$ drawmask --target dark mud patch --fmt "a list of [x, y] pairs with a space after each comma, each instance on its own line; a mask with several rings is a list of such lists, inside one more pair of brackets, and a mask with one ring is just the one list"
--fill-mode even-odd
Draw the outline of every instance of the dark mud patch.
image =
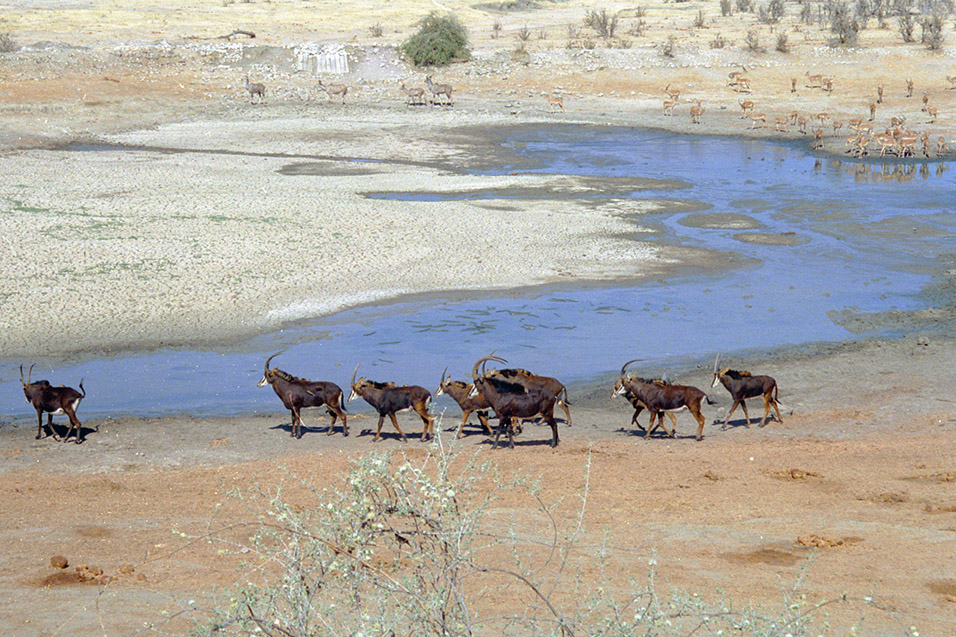
[[109, 529], [101, 526], [91, 525], [82, 525], [73, 528], [77, 535], [88, 538], [99, 539], [110, 537], [113, 532]]
[[794, 566], [804, 559], [800, 555], [781, 549], [770, 547], [763, 547], [750, 552], [729, 554], [725, 555], [726, 559], [732, 562], [744, 565], [759, 564], [765, 564], [773, 566]]
[[289, 176], [365, 176], [378, 174], [381, 172], [360, 164], [344, 162], [298, 162], [285, 165], [278, 169], [276, 173]]
[[767, 246], [778, 246], [791, 247], [801, 245], [808, 242], [806, 238], [800, 236], [793, 232], [784, 232], [782, 233], [738, 233], [733, 236], [734, 239], [742, 242]]
[[934, 580], [926, 583], [926, 587], [935, 594], [950, 597], [956, 602], [956, 579], [942, 579], [940, 580]]
[[36, 585], [39, 587], [57, 587], [74, 585], [86, 583], [88, 582], [81, 578], [78, 572], [74, 571], [58, 571], [40, 579]]
[[761, 227], [760, 223], [750, 216], [736, 213], [710, 213], [708, 214], [690, 214], [680, 219], [678, 223], [685, 226], [706, 229], [749, 230]]

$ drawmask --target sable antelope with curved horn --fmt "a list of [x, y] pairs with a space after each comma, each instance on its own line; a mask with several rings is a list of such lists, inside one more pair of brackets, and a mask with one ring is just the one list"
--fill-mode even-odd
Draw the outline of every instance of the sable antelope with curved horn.
[[[566, 414], [566, 422], [569, 427], [572, 423], [571, 416], [569, 409], [570, 402], [565, 385], [553, 377], [541, 376], [520, 368], [507, 368], [488, 372], [493, 376], [502, 380], [515, 383], [527, 387], [541, 388], [554, 393], [559, 399], [558, 404]], [[504, 359], [493, 355], [489, 360], [504, 364], [508, 362]]]
[[488, 361], [503, 362], [501, 358], [492, 355], [481, 358], [474, 364], [472, 372], [473, 387], [468, 396], [475, 397], [480, 394], [485, 396], [500, 421], [493, 445], [496, 449], [502, 428], [507, 430], [510, 448], [514, 448], [514, 418], [531, 418], [541, 415], [552, 429], [551, 448], [556, 447], [559, 442], [557, 423], [554, 417], [554, 405], [561, 402], [557, 395], [550, 390], [534, 386], [527, 386], [496, 377], [493, 371], [478, 374], [478, 367]]
[[770, 414], [771, 406], [776, 413], [777, 420], [782, 423], [777, 396], [777, 385], [775, 379], [767, 375], [753, 376], [750, 372], [734, 370], [729, 368], [718, 369], [720, 356], [718, 353], [714, 366], [714, 376], [712, 387], [716, 387], [719, 382], [731, 393], [733, 404], [721, 429], [725, 430], [728, 426], [730, 418], [737, 406], [741, 405], [745, 414], [746, 424], [749, 428], [750, 420], [746, 404], [746, 399], [762, 396], [764, 401], [765, 414], [759, 425], [761, 427], [765, 426], [767, 418]]
[[676, 437], [676, 418], [673, 413], [687, 409], [698, 421], [697, 441], [703, 440], [704, 417], [701, 412], [701, 404], [705, 399], [708, 404], [713, 404], [709, 397], [697, 387], [682, 385], [661, 385], [650, 380], [633, 376], [625, 372], [629, 365], [639, 359], [627, 362], [622, 369], [622, 376], [612, 395], [624, 395], [627, 391], [636, 396], [651, 413], [651, 422], [657, 415], [660, 427], [667, 431], [660, 416], [661, 412], [667, 413], [672, 422], [673, 429], [669, 432], [672, 437]]
[[292, 417], [291, 435], [295, 438], [302, 438], [301, 428], [302, 424], [300, 409], [325, 406], [331, 419], [327, 432], [328, 436], [333, 433], [337, 417], [341, 417], [344, 437], [349, 435], [342, 390], [337, 384], [325, 381], [315, 381], [294, 377], [282, 370], [269, 367], [270, 361], [282, 352], [270, 356], [265, 363], [263, 376], [257, 386], [261, 387], [269, 383], [285, 407], [291, 411]]
[[[615, 395], [621, 395], [630, 402], [635, 411], [625, 433], [630, 434], [631, 430], [635, 425], [649, 436], [656, 429], [661, 426], [661, 421], [663, 420], [664, 412], [658, 412], [658, 418], [659, 422], [655, 426], [652, 417], [647, 429], [640, 425], [638, 418], [640, 414], [646, 407], [639, 396], [632, 393], [623, 387], [627, 366], [642, 359], [635, 359], [624, 364], [621, 370], [621, 375], [612, 392], [610, 398], [614, 398]], [[662, 378], [660, 379], [650, 379], [649, 382], [663, 386], [670, 384]], [[672, 416], [673, 423], [676, 427], [676, 420]]]
[[423, 419], [424, 427], [421, 439], [423, 441], [433, 436], [434, 421], [429, 411], [432, 396], [428, 390], [420, 386], [399, 386], [390, 382], [383, 383], [367, 380], [364, 376], [356, 380], [357, 364], [352, 375], [349, 402], [360, 396], [378, 412], [380, 417], [373, 442], [378, 441], [385, 416], [388, 415], [403, 441], [408, 441], [398, 425], [395, 414], [400, 411], [412, 409]]
[[485, 429], [489, 436], [493, 434], [488, 421], [487, 410], [491, 409], [491, 405], [480, 392], [474, 397], [468, 397], [474, 384], [451, 380], [451, 376], [447, 376], [447, 366], [442, 374], [435, 396], [447, 394], [459, 405], [464, 415], [456, 433], [456, 438], [461, 438], [462, 430], [469, 416], [473, 411], [477, 413], [478, 420]]
[[24, 379], [21, 364], [20, 369], [20, 378], [26, 400], [36, 409], [38, 420], [38, 431], [35, 439], [40, 439], [43, 431], [42, 417], [44, 412], [48, 414], [47, 426], [53, 437], [57, 439], [52, 420], [52, 415], [66, 414], [71, 424], [62, 440], [66, 443], [72, 431], [76, 430], [75, 439], [76, 444], [82, 443], [82, 425], [76, 416], [75, 412], [81, 401], [86, 395], [82, 380], [79, 384], [80, 391], [64, 386], [54, 387], [46, 380], [30, 381], [34, 364], [29, 367], [26, 379]]

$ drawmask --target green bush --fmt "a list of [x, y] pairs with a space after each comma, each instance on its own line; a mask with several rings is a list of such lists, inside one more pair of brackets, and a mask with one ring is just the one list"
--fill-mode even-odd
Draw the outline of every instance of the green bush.
[[416, 66], [441, 66], [468, 59], [470, 54], [466, 29], [453, 14], [442, 15], [437, 12], [432, 12], [419, 22], [419, 30], [402, 44], [401, 53]]

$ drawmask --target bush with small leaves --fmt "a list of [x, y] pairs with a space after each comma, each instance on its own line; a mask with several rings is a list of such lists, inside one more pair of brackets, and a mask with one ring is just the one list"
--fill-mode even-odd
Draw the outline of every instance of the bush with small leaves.
[[911, 15], [907, 12], [899, 16], [899, 31], [904, 43], [910, 43], [914, 41], [913, 31], [915, 26]]
[[531, 36], [531, 32], [529, 28], [525, 25], [515, 34], [516, 39], [521, 42], [527, 42]]
[[647, 7], [643, 5], [639, 5], [635, 10], [635, 18], [645, 18], [647, 14]]
[[733, 5], [731, 0], [720, 0], [721, 15], [724, 17], [728, 17], [733, 15]]
[[670, 35], [667, 40], [662, 47], [661, 51], [663, 56], [669, 58], [674, 58], [676, 54], [677, 50], [677, 41], [676, 36]]
[[778, 52], [785, 53], [790, 53], [790, 46], [788, 41], [788, 37], [786, 33], [778, 34], [775, 47]]
[[755, 8], [754, 0], [736, 0], [736, 7], [738, 12], [754, 12]]
[[853, 46], [857, 45], [860, 28], [859, 22], [852, 14], [846, 3], [841, 0], [830, 5], [830, 31], [836, 35], [835, 39], [831, 41], [831, 45], [838, 46]]
[[419, 30], [401, 45], [401, 53], [416, 66], [439, 66], [468, 59], [470, 54], [466, 29], [453, 14], [442, 15], [437, 12], [432, 12], [419, 22]]
[[647, 26], [646, 21], [642, 19], [633, 20], [630, 27], [627, 32], [627, 33], [636, 37], [642, 37], [645, 35]]
[[745, 39], [745, 47], [750, 51], [756, 53], [760, 53], [764, 52], [764, 47], [760, 44], [759, 35], [755, 28], [747, 31]]
[[19, 45], [9, 33], [0, 33], [0, 53], [5, 52], [14, 52], [20, 49]]
[[585, 24], [596, 32], [600, 36], [606, 38], [612, 38], [618, 25], [618, 18], [617, 14], [613, 14], [603, 8], [599, 10], [588, 10], [585, 17]]
[[710, 48], [717, 49], [723, 49], [726, 45], [726, 41], [719, 32], [718, 32], [714, 38], [710, 43]]
[[921, 22], [922, 30], [922, 41], [930, 51], [941, 51], [944, 42], [943, 27], [943, 17], [938, 14], [934, 14], [933, 16], [926, 18]]
[[706, 25], [704, 10], [700, 9], [694, 21], [694, 27], [698, 28], [702, 28]]
[[499, 37], [501, 29], [502, 29], [502, 25], [500, 21], [496, 20], [492, 26], [492, 39], [496, 39]]
[[383, 36], [384, 30], [382, 23], [378, 23], [368, 28], [370, 36], [374, 38], [378, 38]]

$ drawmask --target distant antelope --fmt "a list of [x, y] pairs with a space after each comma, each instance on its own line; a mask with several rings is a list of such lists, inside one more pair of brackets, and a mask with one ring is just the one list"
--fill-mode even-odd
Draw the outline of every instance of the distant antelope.
[[762, 121], [762, 126], [766, 125], [766, 113], [761, 113], [759, 114], [751, 114], [747, 117], [751, 120], [751, 126], [748, 128], [752, 129], [757, 128], [757, 123]]
[[265, 86], [260, 83], [250, 83], [248, 76], [245, 76], [243, 82], [244, 87], [250, 94], [251, 103], [255, 103], [255, 97], [259, 96], [260, 103], [264, 102], [265, 90]]
[[743, 112], [742, 119], [746, 117], [748, 114], [752, 113], [755, 106], [755, 103], [751, 100], [744, 100], [746, 101], [737, 100]]
[[808, 70], [806, 73], [808, 80], [807, 88], [820, 88], [822, 84], [823, 78], [822, 74], [811, 74]]
[[877, 104], [874, 102], [869, 104], [869, 109], [870, 113], [869, 120], [872, 121], [875, 119], [875, 116], [877, 108]]
[[915, 135], [904, 135], [898, 138], [898, 154], [900, 157], [915, 156], [915, 146], [919, 138]]
[[928, 107], [929, 97], [928, 93], [924, 93], [922, 97], [922, 106], [921, 110], [922, 112], [926, 112]]
[[937, 107], [928, 107], [927, 112], [929, 116], [929, 123], [936, 123], [938, 115], [938, 111]]
[[780, 132], [786, 132], [788, 129], [789, 118], [785, 116], [783, 117], [776, 117], [773, 127], [775, 131]]
[[324, 85], [320, 79], [317, 84], [318, 88], [326, 92], [329, 100], [333, 99], [333, 95], [341, 95], [341, 103], [344, 104], [348, 90], [348, 86], [340, 84]]
[[835, 135], [839, 134], [839, 130], [841, 129], [843, 125], [842, 121], [835, 120], [832, 122], [832, 126], [834, 135]]
[[914, 81], [908, 77], [906, 80], [906, 86], [907, 90], [906, 97], [909, 98], [913, 96], [914, 88]]
[[901, 127], [905, 122], [905, 116], [892, 116], [891, 119], [891, 127]]
[[553, 113], [559, 107], [563, 112], [563, 97], [557, 96], [550, 96], [547, 98], [549, 106], [549, 112]]
[[872, 141], [875, 141], [880, 147], [880, 157], [884, 157], [887, 151], [892, 149], [895, 153], [896, 145], [896, 140], [891, 136], [883, 134], [880, 134], [872, 137]]
[[668, 116], [673, 116], [673, 110], [678, 103], [677, 101], [673, 100], [666, 100], [666, 98], [663, 102], [663, 115]]
[[692, 123], [697, 124], [701, 124], [701, 116], [704, 112], [704, 109], [700, 100], [697, 100], [696, 106], [690, 106], [690, 111], [691, 119]]
[[426, 103], [423, 89], [419, 87], [407, 88], [406, 87], [403, 81], [400, 86], [400, 88], [406, 95], [406, 105], [425, 105]]
[[796, 78], [792, 78], [790, 79], [791, 85], [791, 93], [796, 93], [797, 91], [797, 85], [798, 79]]
[[925, 157], [928, 158], [930, 157], [929, 147], [930, 145], [930, 135], [926, 132], [920, 133], [919, 140], [921, 145], [921, 149]]
[[814, 140], [812, 148], [817, 149], [823, 147], [823, 136], [824, 132], [823, 129], [818, 129], [813, 132]]
[[956, 90], [956, 76], [948, 76], [946, 77], [947, 81], [952, 85], [948, 88], [951, 90]]
[[876, 103], [878, 104], [882, 104], [883, 100], [884, 85], [882, 83], [877, 86], [877, 98]]
[[823, 79], [823, 88], [828, 94], [832, 94], [833, 90], [833, 79], [829, 77]]
[[734, 88], [736, 92], [748, 93], [752, 92], [751, 86], [749, 78], [743, 77], [742, 76], [737, 78]]
[[798, 117], [799, 117], [799, 112], [795, 110], [788, 115], [788, 118], [791, 124], [796, 125]]
[[432, 76], [426, 76], [426, 83], [430, 92], [433, 94], [433, 103], [441, 104], [437, 99], [439, 95], [444, 95], [447, 99], [447, 104], [452, 107], [453, 101], [452, 95], [453, 91], [453, 87], [448, 84], [436, 84], [432, 82]]
[[825, 126], [829, 121], [830, 117], [829, 113], [825, 112], [819, 112], [821, 113], [814, 114], [811, 119], [813, 120], [817, 120], [821, 126]]
[[941, 157], [947, 149], [947, 146], [944, 138], [942, 135], [937, 138], [937, 149], [936, 151], [937, 157]]
[[673, 100], [678, 101], [680, 93], [680, 89], [670, 89], [670, 84], [666, 84], [664, 91], [672, 101]]
[[802, 134], [807, 134], [807, 119], [802, 116], [797, 116], [797, 123], [799, 130]]

